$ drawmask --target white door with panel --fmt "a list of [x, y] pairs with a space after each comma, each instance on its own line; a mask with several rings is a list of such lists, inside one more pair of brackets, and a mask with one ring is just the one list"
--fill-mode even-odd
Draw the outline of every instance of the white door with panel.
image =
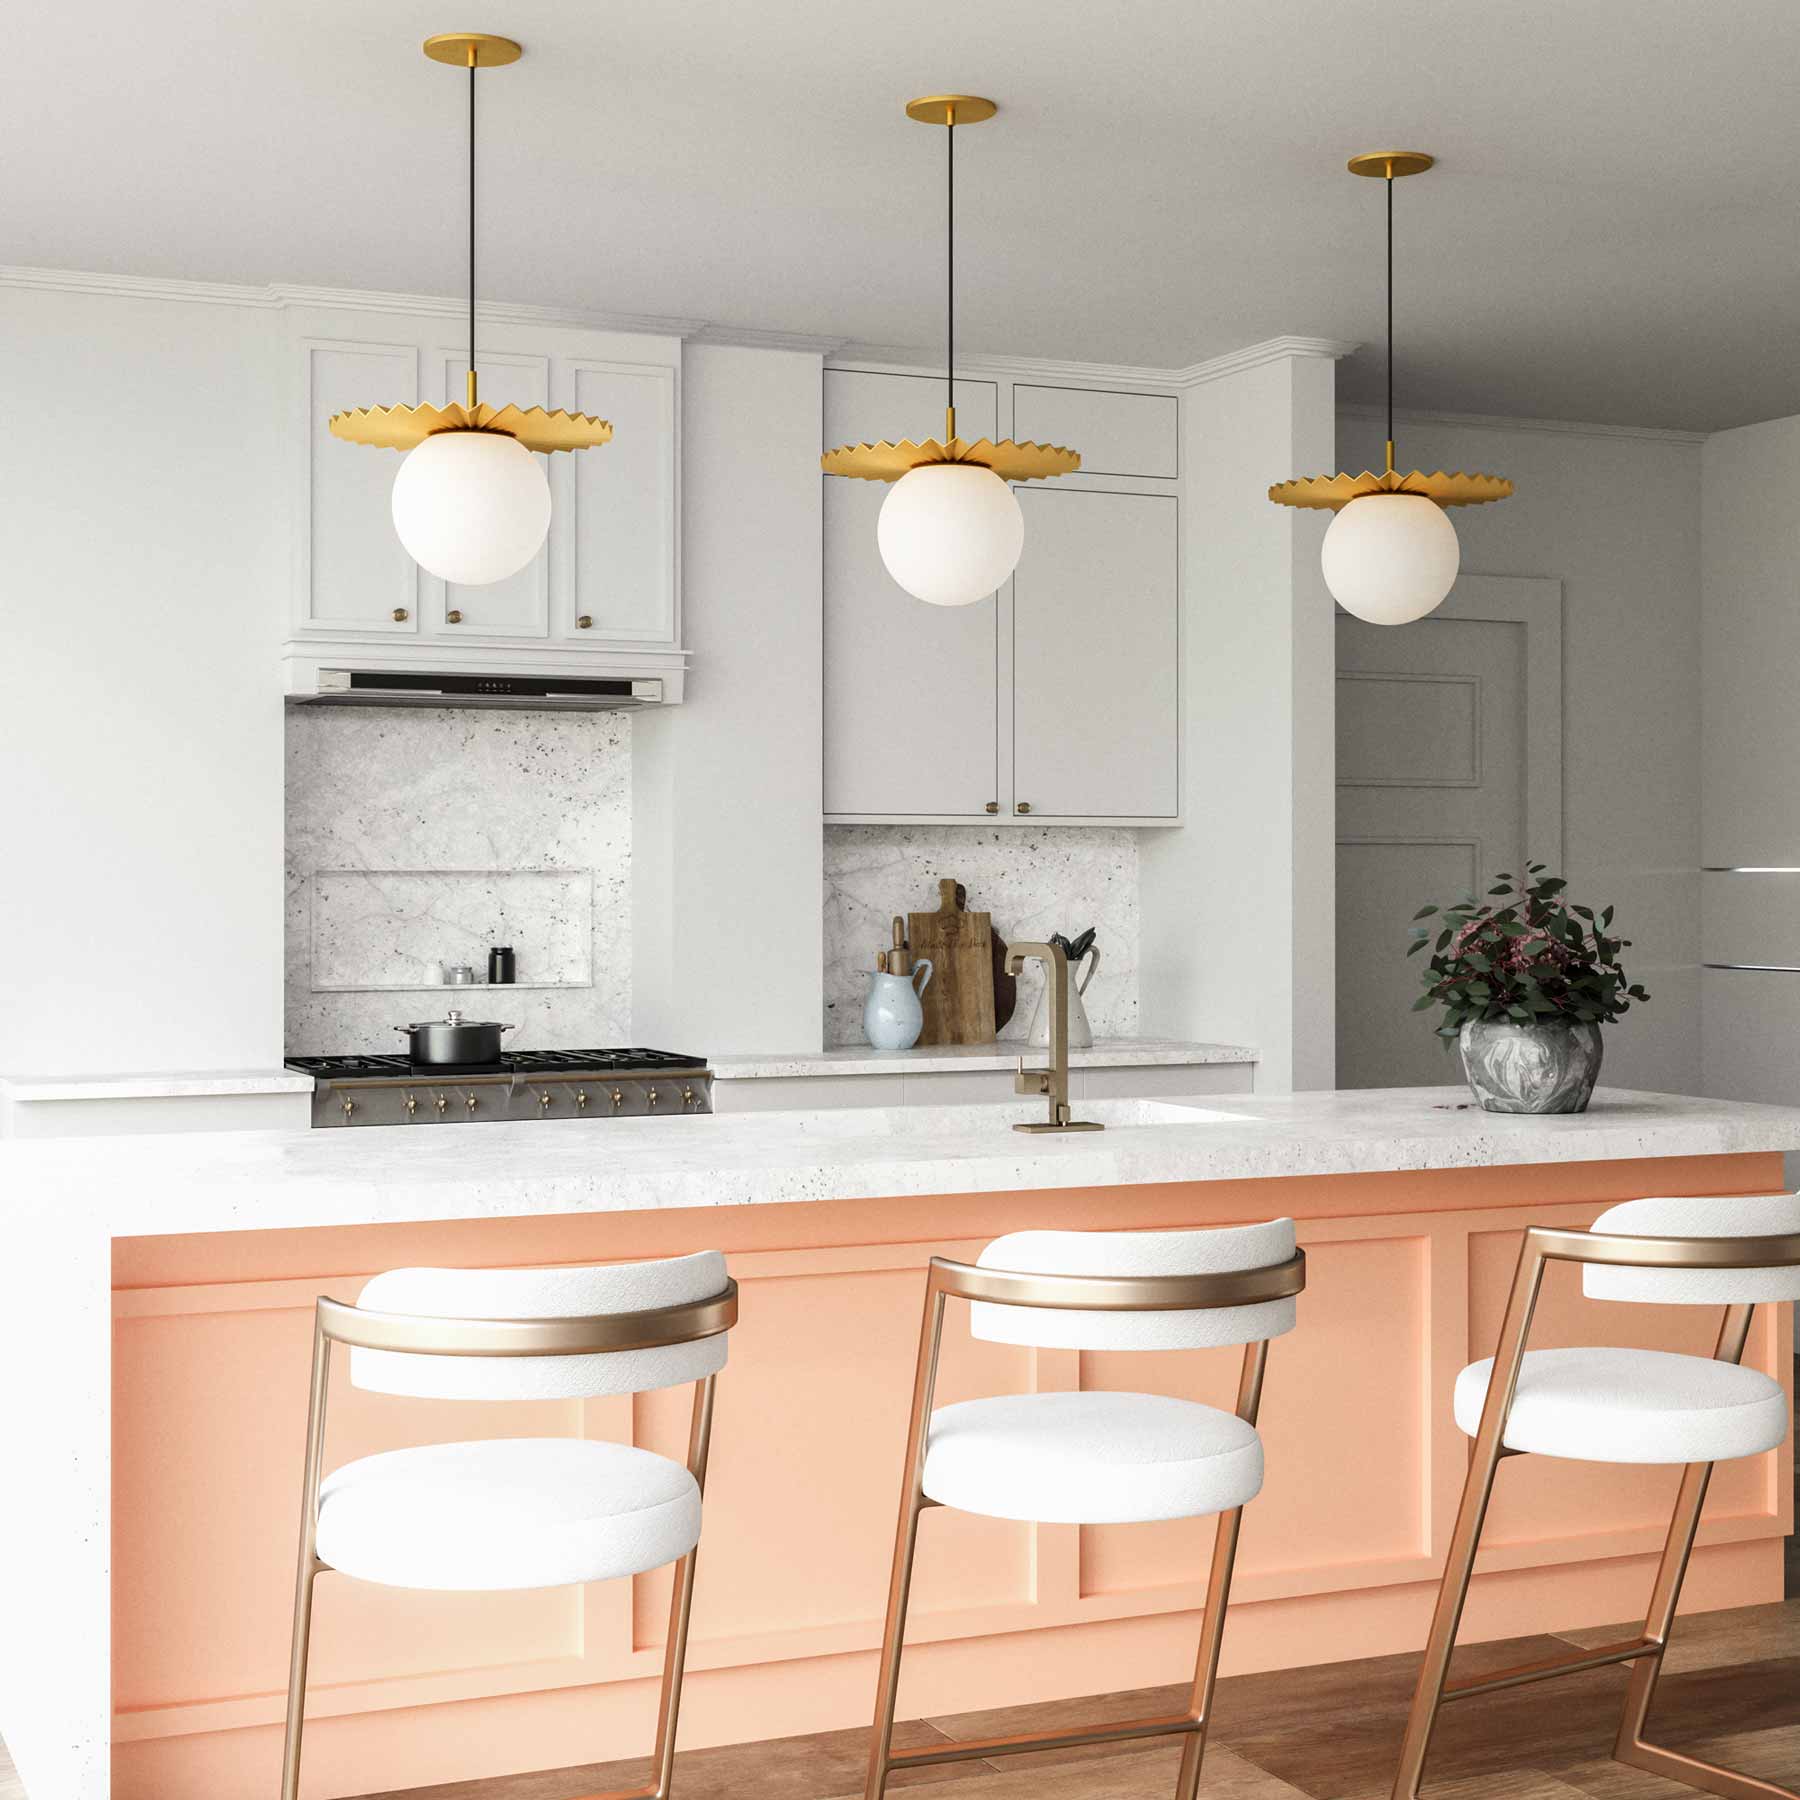
[[1340, 1088], [1431, 1085], [1461, 1080], [1459, 1065], [1434, 1032], [1438, 1014], [1411, 1010], [1421, 990], [1423, 955], [1407, 956], [1411, 919], [1421, 906], [1485, 892], [1497, 870], [1518, 874], [1527, 859], [1561, 867], [1560, 585], [1557, 581], [1465, 576], [1440, 611], [1405, 627], [1372, 626], [1341, 612], [1337, 618], [1337, 1081]]
[[1011, 620], [1014, 814], [1048, 819], [1090, 817], [1173, 818], [1178, 810], [1179, 503], [1174, 497], [1066, 487], [1016, 487], [1025, 520], [1025, 549], [1013, 581]]
[[[1000, 798], [998, 691], [998, 595], [965, 607], [936, 607], [906, 594], [885, 570], [877, 546], [877, 519], [890, 488], [886, 483], [824, 475], [824, 809], [834, 814], [985, 816]], [[867, 441], [942, 438], [946, 387], [940, 378], [828, 369], [824, 377], [824, 446]], [[969, 440], [997, 436], [997, 388], [993, 382], [957, 382], [958, 434]]]

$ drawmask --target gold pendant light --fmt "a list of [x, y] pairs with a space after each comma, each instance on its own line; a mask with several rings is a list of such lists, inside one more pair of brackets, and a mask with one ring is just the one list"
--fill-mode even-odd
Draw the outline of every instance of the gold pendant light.
[[541, 467], [529, 453], [582, 449], [606, 444], [614, 434], [608, 421], [582, 414], [510, 405], [497, 409], [479, 401], [475, 347], [475, 71], [519, 61], [522, 46], [509, 39], [481, 33], [446, 33], [427, 39], [422, 47], [428, 59], [468, 70], [469, 210], [469, 362], [464, 403], [379, 406], [341, 411], [328, 420], [331, 434], [348, 442], [409, 452], [395, 481], [392, 504], [396, 528], [409, 553], [428, 571], [460, 585], [480, 585], [503, 579], [530, 561], [543, 543], [550, 517], [549, 491]]
[[1386, 197], [1387, 290], [1386, 465], [1383, 473], [1338, 474], [1289, 480], [1268, 489], [1269, 500], [1281, 505], [1328, 510], [1337, 515], [1327, 533], [1321, 557], [1328, 587], [1344, 609], [1371, 623], [1401, 624], [1428, 614], [1447, 596], [1460, 565], [1460, 548], [1444, 508], [1500, 501], [1514, 493], [1511, 481], [1484, 473], [1396, 471], [1393, 414], [1393, 183], [1431, 169], [1435, 158], [1417, 151], [1383, 151], [1353, 156], [1346, 165], [1352, 174], [1384, 180]]
[[998, 110], [993, 100], [955, 94], [917, 98], [905, 106], [908, 118], [947, 129], [947, 345], [945, 438], [864, 443], [832, 449], [820, 458], [824, 473], [896, 484], [881, 509], [878, 539], [884, 563], [899, 585], [918, 598], [937, 605], [970, 605], [987, 597], [1009, 577], [1023, 549], [1023, 517], [1008, 482], [1061, 476], [1080, 469], [1080, 455], [1063, 447], [1009, 440], [965, 440], [957, 434], [954, 393], [954, 141], [956, 128], [990, 120]]

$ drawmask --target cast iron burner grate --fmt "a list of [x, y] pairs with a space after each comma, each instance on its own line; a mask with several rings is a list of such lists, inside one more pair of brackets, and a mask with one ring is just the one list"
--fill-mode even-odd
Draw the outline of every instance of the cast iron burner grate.
[[289, 1056], [285, 1066], [321, 1079], [418, 1079], [488, 1073], [531, 1074], [640, 1074], [705, 1068], [702, 1057], [638, 1047], [625, 1048], [507, 1052], [497, 1063], [418, 1066], [402, 1055]]

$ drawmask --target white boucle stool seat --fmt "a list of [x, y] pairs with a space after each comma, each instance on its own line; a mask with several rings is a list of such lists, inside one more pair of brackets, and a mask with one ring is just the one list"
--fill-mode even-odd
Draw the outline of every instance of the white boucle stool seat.
[[1217, 1513], [1243, 1505], [1258, 1493], [1263, 1480], [1263, 1450], [1255, 1427], [1231, 1413], [1180, 1398], [1128, 1392], [1060, 1392], [982, 1398], [949, 1405], [932, 1413], [922, 1483], [927, 1498], [965, 1511], [1008, 1519], [1090, 1524], [1151, 1521]]
[[[1726, 1460], [1766, 1452], [1783, 1442], [1788, 1423], [1786, 1398], [1780, 1386], [1763, 1372], [1726, 1361], [1643, 1349], [1596, 1347], [1529, 1351], [1525, 1354], [1503, 1441], [1508, 1449], [1583, 1461], [1662, 1464]], [[1471, 1437], [1477, 1433], [1494, 1360], [1489, 1357], [1464, 1368], [1455, 1385], [1453, 1408], [1457, 1425]]]
[[316, 1553], [327, 1566], [368, 1582], [425, 1590], [487, 1591], [555, 1586], [631, 1575], [671, 1563], [695, 1547], [701, 1526], [701, 1497], [694, 1477], [685, 1466], [635, 1446], [570, 1439], [499, 1439], [397, 1449], [353, 1461], [327, 1476], [320, 1490]]

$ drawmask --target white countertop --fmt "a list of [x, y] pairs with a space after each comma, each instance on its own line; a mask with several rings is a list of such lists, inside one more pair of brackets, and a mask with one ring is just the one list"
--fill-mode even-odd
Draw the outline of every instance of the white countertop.
[[[727, 1056], [710, 1059], [709, 1066], [718, 1080], [790, 1077], [948, 1073], [1013, 1069], [1021, 1056], [1040, 1061], [1043, 1054], [1022, 1042], [996, 1040], [990, 1043], [918, 1046], [902, 1051], [884, 1051], [862, 1044], [815, 1052]], [[1100, 1038], [1088, 1049], [1070, 1051], [1070, 1068], [1173, 1066], [1255, 1063], [1258, 1052], [1244, 1046], [1147, 1038]]]
[[122, 1236], [801, 1201], [1778, 1151], [1800, 1148], [1800, 1109], [1602, 1089], [1585, 1116], [1491, 1116], [1471, 1106], [1464, 1088], [1319, 1092], [1285, 1097], [1229, 1097], [1227, 1105], [1126, 1100], [1083, 1104], [1078, 1113], [1103, 1120], [1108, 1130], [1057, 1137], [1011, 1132], [1012, 1119], [1043, 1116], [1041, 1102], [608, 1120], [40, 1140], [0, 1144], [0, 1228], [10, 1223]]
[[286, 1068], [262, 1070], [212, 1070], [175, 1073], [126, 1073], [71, 1076], [0, 1076], [0, 1095], [17, 1103], [107, 1099], [126, 1099], [312, 1092], [313, 1077]]

